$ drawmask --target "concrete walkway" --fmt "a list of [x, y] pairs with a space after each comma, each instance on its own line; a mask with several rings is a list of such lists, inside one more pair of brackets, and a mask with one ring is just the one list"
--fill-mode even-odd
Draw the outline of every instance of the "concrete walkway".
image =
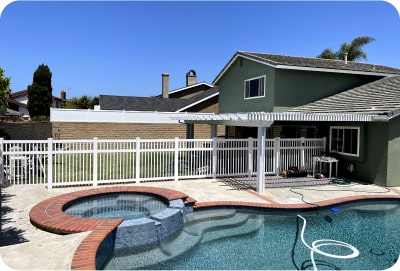
[[[73, 255], [76, 249], [89, 232], [66, 235], [59, 235], [46, 232], [36, 228], [29, 222], [29, 212], [34, 205], [46, 199], [66, 193], [92, 188], [92, 187], [56, 188], [49, 190], [42, 186], [11, 186], [2, 189], [0, 255], [5, 264], [12, 269], [27, 270], [66, 270], [70, 269]], [[195, 199], [199, 205], [211, 202], [233, 202], [264, 203], [282, 205], [298, 205], [306, 203], [333, 202], [338, 202], [358, 197], [368, 196], [400, 198], [400, 188], [393, 188], [389, 189], [373, 185], [354, 184], [342, 185], [323, 184], [323, 185], [292, 188], [288, 187], [267, 189], [265, 193], [261, 195], [247, 189], [253, 185], [250, 181], [230, 179], [220, 180], [209, 179], [203, 180], [172, 181], [140, 183], [139, 186], [151, 186], [176, 190], [184, 193]], [[6, 270], [2, 266], [1, 270]], [[138, 184], [129, 184], [133, 186]]]

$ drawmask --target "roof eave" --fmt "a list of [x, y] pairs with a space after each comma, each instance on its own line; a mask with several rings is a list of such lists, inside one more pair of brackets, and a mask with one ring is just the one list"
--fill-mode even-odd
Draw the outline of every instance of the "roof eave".
[[335, 69], [321, 68], [311, 67], [297, 66], [289, 65], [273, 64], [266, 61], [261, 60], [255, 57], [250, 56], [242, 54], [239, 50], [230, 60], [221, 71], [213, 81], [212, 84], [217, 85], [220, 79], [232, 65], [237, 59], [239, 57], [253, 61], [261, 64], [279, 69], [300, 70], [308, 71], [327, 72], [334, 73], [355, 74], [362, 75], [383, 76], [391, 76], [400, 75], [395, 73], [381, 72], [360, 71], [358, 70]]
[[377, 72], [361, 71], [355, 70], [335, 69], [322, 68], [310, 67], [299, 66], [283, 65], [276, 65], [275, 68], [280, 69], [298, 70], [309, 71], [323, 72], [334, 73], [354, 74], [361, 75], [382, 76], [394, 76], [399, 74], [388, 73], [382, 72]]
[[198, 83], [184, 87], [170, 91], [169, 94], [173, 94], [178, 92], [183, 91], [187, 89], [202, 85], [206, 85], [210, 87], [211, 89], [213, 86], [213, 85], [206, 82], [202, 82]]
[[197, 101], [185, 106], [184, 107], [177, 110], [174, 112], [182, 112], [187, 109], [191, 107], [201, 103], [207, 100], [217, 96], [219, 95], [219, 92], [217, 92], [198, 101]]

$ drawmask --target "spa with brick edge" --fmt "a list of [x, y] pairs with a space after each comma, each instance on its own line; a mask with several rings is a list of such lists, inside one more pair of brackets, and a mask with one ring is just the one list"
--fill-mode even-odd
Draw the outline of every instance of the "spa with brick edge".
[[92, 231], [81, 243], [74, 254], [71, 266], [71, 269], [78, 270], [96, 270], [96, 260], [100, 246], [103, 242], [124, 220], [121, 218], [116, 219], [86, 218], [69, 215], [64, 212], [63, 208], [70, 203], [81, 198], [90, 196], [114, 193], [143, 193], [156, 195], [170, 201], [178, 199], [182, 199], [187, 204], [194, 204], [195, 200], [181, 192], [169, 189], [143, 186], [121, 186], [117, 187], [109, 187], [84, 190], [65, 194], [53, 197], [43, 201], [33, 207], [29, 214], [31, 222], [34, 226], [49, 232], [61, 234], [80, 233], [78, 232]]
[[114, 187], [98, 188], [69, 193], [54, 197], [41, 202], [33, 207], [30, 212], [30, 217], [32, 224], [43, 230], [55, 233], [64, 234], [75, 233], [88, 231], [92, 231], [81, 243], [76, 250], [73, 257], [71, 265], [71, 270], [96, 270], [98, 265], [98, 260], [103, 256], [98, 254], [101, 247], [105, 242], [114, 233], [116, 228], [123, 222], [123, 219], [105, 219], [83, 218], [69, 215], [63, 212], [63, 208], [69, 203], [80, 198], [94, 195], [98, 195], [110, 193], [144, 193], [156, 195], [164, 198], [168, 200], [182, 199], [186, 204], [193, 205], [195, 209], [204, 208], [228, 206], [258, 208], [289, 209], [293, 210], [310, 209], [333, 205], [341, 203], [372, 199], [400, 199], [400, 191], [396, 189], [390, 189], [397, 194], [371, 195], [363, 195], [349, 196], [320, 201], [309, 204], [305, 203], [299, 204], [282, 204], [275, 202], [263, 195], [256, 193], [251, 190], [247, 190], [247, 192], [265, 200], [265, 203], [255, 202], [229, 201], [195, 202], [196, 200], [181, 192], [174, 190], [162, 188], [142, 186], [120, 186]]

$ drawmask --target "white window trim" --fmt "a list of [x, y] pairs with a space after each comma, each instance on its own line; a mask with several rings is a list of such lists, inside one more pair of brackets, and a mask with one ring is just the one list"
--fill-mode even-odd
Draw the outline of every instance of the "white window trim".
[[[255, 77], [253, 78], [245, 79], [244, 81], [243, 90], [244, 98], [245, 100], [254, 99], [265, 97], [266, 91], [266, 75], [262, 75], [262, 76]], [[246, 82], [249, 81], [257, 79], [259, 79], [260, 78], [264, 78], [264, 92], [262, 96], [246, 97]]]
[[[360, 127], [354, 126], [331, 126], [330, 129], [329, 149], [329, 151], [332, 153], [336, 153], [349, 156], [358, 157], [359, 157], [360, 151]], [[332, 150], [332, 130], [335, 129], [344, 129], [342, 130], [348, 129], [352, 129], [357, 130], [357, 153], [355, 154], [337, 151]], [[342, 148], [343, 150], [343, 145]]]

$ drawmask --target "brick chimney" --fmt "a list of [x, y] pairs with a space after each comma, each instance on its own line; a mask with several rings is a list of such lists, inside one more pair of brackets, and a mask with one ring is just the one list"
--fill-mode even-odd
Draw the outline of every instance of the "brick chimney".
[[169, 98], [169, 74], [167, 73], [162, 73], [162, 98]]
[[188, 86], [193, 85], [197, 83], [197, 79], [196, 72], [193, 70], [189, 70], [186, 74], [186, 86]]
[[61, 90], [60, 94], [60, 98], [62, 101], [66, 101], [66, 92], [63, 90]]

